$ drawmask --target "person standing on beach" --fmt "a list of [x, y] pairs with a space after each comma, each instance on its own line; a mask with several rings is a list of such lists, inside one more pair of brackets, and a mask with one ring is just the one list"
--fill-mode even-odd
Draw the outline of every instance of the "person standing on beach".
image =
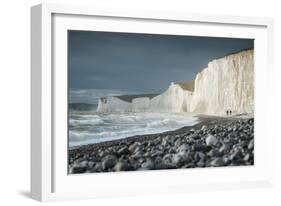
[[229, 113], [231, 117], [231, 115], [232, 111], [230, 109]]
[[229, 112], [227, 109], [226, 112], [227, 117]]

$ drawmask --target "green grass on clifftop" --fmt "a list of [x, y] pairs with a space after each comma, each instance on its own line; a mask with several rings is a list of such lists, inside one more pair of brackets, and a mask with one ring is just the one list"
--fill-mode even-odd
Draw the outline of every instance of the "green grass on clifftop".
[[183, 81], [173, 82], [178, 85], [183, 89], [190, 91], [194, 91], [194, 80], [190, 81]]
[[128, 95], [114, 96], [120, 99], [121, 100], [128, 102], [132, 102], [132, 100], [136, 98], [147, 97], [151, 99], [152, 98], [160, 94], [140, 94], [136, 95]]

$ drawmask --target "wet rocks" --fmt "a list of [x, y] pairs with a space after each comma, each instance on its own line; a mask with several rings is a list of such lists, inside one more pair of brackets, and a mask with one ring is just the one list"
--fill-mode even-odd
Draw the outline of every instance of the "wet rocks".
[[192, 145], [193, 150], [198, 151], [206, 152], [207, 151], [209, 147], [205, 144], [196, 144]]
[[205, 141], [208, 146], [212, 146], [216, 145], [217, 141], [218, 142], [217, 138], [210, 134], [206, 137]]
[[79, 173], [83, 173], [87, 171], [87, 167], [73, 167], [70, 171], [70, 173], [77, 173], [75, 174]]
[[173, 164], [179, 167], [183, 166], [184, 164], [190, 162], [191, 160], [189, 152], [180, 152], [175, 154], [174, 153], [172, 160], [172, 164]]
[[205, 125], [204, 124], [201, 128], [202, 131], [206, 131], [207, 130], [207, 126]]
[[250, 140], [250, 141], [248, 145], [248, 149], [250, 150], [253, 150], [254, 148], [254, 139]]
[[183, 145], [179, 146], [178, 151], [181, 152], [186, 152], [191, 150], [191, 146], [187, 144], [181, 144]]
[[95, 162], [91, 161], [89, 161], [87, 165], [88, 167], [92, 168], [95, 164]]
[[230, 154], [229, 159], [231, 160], [238, 159], [241, 153], [242, 152], [238, 149], [235, 150]]
[[230, 148], [231, 147], [227, 144], [223, 143], [219, 150], [219, 152], [224, 154], [229, 152]]
[[178, 138], [175, 143], [175, 147], [179, 147], [182, 143], [182, 140], [179, 138]]
[[69, 173], [73, 174], [77, 173], [96, 172], [128, 171], [145, 170], [171, 169], [182, 168], [207, 167], [235, 166], [242, 165], [254, 165], [254, 119], [237, 119], [233, 118], [228, 120], [223, 119], [219, 120], [205, 121], [204, 123], [196, 125], [191, 128], [185, 127], [175, 131], [165, 133], [139, 136], [138, 138], [132, 137], [125, 140], [118, 140], [107, 143], [82, 146], [69, 151]]
[[132, 153], [133, 152], [137, 149], [139, 149], [139, 148], [141, 144], [138, 142], [136, 142], [131, 145], [130, 146], [128, 150]]
[[224, 164], [223, 160], [220, 158], [216, 158], [212, 160], [208, 163], [208, 166], [213, 167], [217, 167], [225, 165]]
[[114, 167], [114, 170], [117, 171], [129, 171], [133, 169], [133, 167], [128, 164], [129, 163], [122, 161], [120, 161], [116, 163]]
[[249, 161], [250, 157], [250, 154], [248, 153], [244, 156], [243, 160], [246, 162]]
[[109, 169], [111, 169], [114, 165], [115, 167], [116, 160], [117, 160], [115, 156], [111, 155], [107, 156], [106, 156], [102, 162], [102, 167], [104, 170]]
[[117, 153], [120, 155], [125, 155], [130, 153], [130, 152], [127, 146], [123, 146], [125, 147], [121, 147], [118, 151]]
[[142, 164], [140, 169], [143, 170], [149, 170], [150, 168], [150, 170], [155, 168], [155, 164], [149, 159], [147, 161]]

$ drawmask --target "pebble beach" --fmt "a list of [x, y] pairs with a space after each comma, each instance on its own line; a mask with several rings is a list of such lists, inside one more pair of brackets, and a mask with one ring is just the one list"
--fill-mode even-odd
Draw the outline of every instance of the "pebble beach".
[[199, 116], [200, 122], [192, 126], [184, 127], [174, 131], [165, 132], [157, 134], [132, 136], [124, 139], [79, 146], [69, 148], [68, 155], [69, 167], [67, 172], [71, 174], [105, 172], [128, 171], [158, 170], [163, 169], [197, 168], [210, 167], [237, 166], [245, 166], [254, 164], [254, 119], [249, 117], [227, 117], [205, 116]]

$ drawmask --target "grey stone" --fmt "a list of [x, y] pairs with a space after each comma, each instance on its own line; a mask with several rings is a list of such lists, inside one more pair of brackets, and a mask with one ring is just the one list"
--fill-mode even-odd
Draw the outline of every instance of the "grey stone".
[[196, 151], [201, 151], [205, 152], [206, 151], [208, 146], [201, 144], [196, 144], [191, 147]]
[[[201, 138], [201, 135], [196, 133], [192, 134], [189, 136], [189, 137], [191, 141], [193, 141]], [[187, 141], [189, 141], [188, 139]], [[186, 140], [186, 139], [185, 138], [185, 140]]]
[[102, 165], [102, 163], [96, 163], [94, 167], [94, 171], [102, 171], [103, 170]]
[[238, 158], [238, 157], [241, 153], [242, 152], [238, 149], [237, 149], [231, 153], [229, 157], [230, 160], [233, 160]]
[[172, 147], [167, 151], [171, 154], [177, 153], [176, 152], [176, 151], [174, 147]]
[[153, 162], [149, 159], [150, 160], [148, 160], [141, 165], [141, 168], [144, 169], [154, 169], [155, 166]]
[[201, 152], [197, 152], [198, 157], [202, 160], [203, 159], [205, 159], [206, 155], [205, 154]]
[[171, 163], [172, 155], [171, 154], [167, 154], [163, 156], [162, 161], [164, 164]]
[[149, 148], [154, 146], [156, 144], [152, 141], [150, 141], [149, 143], [148, 141], [147, 147]]
[[88, 166], [88, 162], [89, 161], [85, 160], [79, 163], [79, 167], [87, 167]]
[[175, 154], [174, 154], [172, 158], [172, 163], [178, 166], [182, 166], [184, 164], [182, 163], [188, 162], [190, 161], [189, 152], [180, 152]]
[[114, 167], [114, 170], [117, 171], [127, 171], [132, 169], [132, 167], [130, 167], [128, 163], [124, 162], [117, 162]]
[[227, 153], [229, 151], [230, 147], [226, 144], [223, 143], [219, 150], [220, 153]]
[[129, 150], [130, 152], [134, 152], [138, 146], [139, 147], [141, 144], [138, 142], [133, 143], [131, 146], [130, 144]]
[[221, 155], [221, 154], [217, 149], [213, 149], [208, 152], [208, 156], [213, 157], [217, 157]]
[[71, 173], [77, 174], [78, 173], [85, 173], [87, 171], [87, 167], [73, 167]]
[[121, 147], [118, 151], [117, 153], [121, 155], [124, 154], [129, 154], [130, 152], [127, 146], [123, 146], [125, 147]]
[[201, 160], [200, 161], [196, 163], [198, 167], [204, 167], [205, 166], [205, 162]]
[[102, 167], [104, 170], [109, 169], [113, 167], [114, 167], [114, 166], [116, 162], [116, 157], [112, 155], [108, 155], [110, 156], [106, 156], [104, 160], [102, 162]]
[[172, 163], [176, 165], [178, 165], [181, 161], [182, 163], [182, 158], [183, 160], [182, 155], [176, 154], [175, 154], [172, 159]]
[[168, 146], [170, 142], [168, 141], [170, 140], [164, 139], [162, 141], [162, 145], [164, 146]]
[[178, 138], [175, 143], [175, 146], [178, 147], [182, 144], [182, 142], [180, 138]]
[[248, 120], [247, 123], [251, 125], [253, 125], [254, 121], [254, 119], [252, 118]]
[[174, 165], [170, 164], [161, 163], [156, 165], [155, 164], [155, 169], [175, 169], [176, 167]]
[[155, 157], [161, 155], [163, 155], [163, 152], [159, 150], [155, 151], [155, 152], [151, 154], [151, 157]]
[[229, 158], [225, 156], [225, 157], [222, 158], [223, 163], [226, 165], [230, 162], [230, 159]]
[[191, 150], [191, 146], [187, 144], [182, 144], [178, 149], [179, 152], [183, 152], [190, 151]]
[[205, 125], [204, 124], [201, 128], [202, 131], [204, 131], [208, 129], [209, 128]]
[[89, 159], [89, 161], [91, 161], [96, 162], [97, 160], [97, 158], [96, 157], [92, 155]]
[[248, 153], [244, 156], [243, 160], [246, 162], [249, 161], [250, 157], [250, 154]]
[[98, 154], [100, 158], [101, 156], [101, 158], [107, 155], [107, 152], [103, 151], [101, 151], [102, 152], [98, 152], [100, 153]]
[[143, 152], [139, 150], [133, 154], [132, 157], [132, 158], [137, 159], [143, 156]]
[[210, 162], [209, 163], [208, 165], [214, 167], [219, 166], [223, 166], [224, 164], [222, 159], [220, 158], [216, 158]]
[[212, 146], [216, 145], [217, 141], [218, 142], [217, 138], [210, 134], [206, 137], [205, 141], [208, 146]]
[[190, 129], [189, 131], [190, 133], [194, 133], [196, 131], [194, 129]]
[[248, 149], [251, 150], [254, 148], [254, 139], [253, 139], [249, 142], [248, 147]]
[[88, 165], [91, 169], [95, 164], [95, 162], [91, 161], [90, 162], [89, 160]]

